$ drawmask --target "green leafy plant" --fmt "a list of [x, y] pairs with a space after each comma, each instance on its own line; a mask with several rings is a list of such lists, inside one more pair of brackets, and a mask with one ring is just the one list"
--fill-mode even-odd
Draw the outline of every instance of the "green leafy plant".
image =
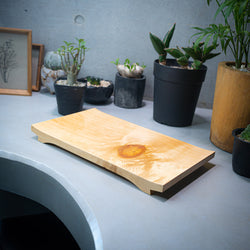
[[174, 33], [176, 24], [175, 22], [174, 24], [170, 29], [165, 35], [162, 41], [159, 37], [151, 33], [149, 33], [150, 39], [154, 48], [159, 55], [159, 63], [163, 65], [166, 65], [166, 61], [167, 53], [165, 49], [168, 48], [169, 48], [170, 43]]
[[[136, 69], [136, 66], [138, 66], [142, 67], [143, 69], [146, 68], [146, 65], [143, 64], [140, 66], [138, 62], [134, 63], [131, 64], [130, 60], [127, 58], [126, 60], [125, 58], [124, 66], [128, 68], [130, 72], [131, 71], [132, 71]], [[117, 67], [119, 64], [119, 58], [117, 58], [116, 61], [112, 61], [111, 63], [115, 64]]]
[[99, 78], [88, 76], [87, 78], [87, 82], [88, 82], [92, 85], [96, 85], [96, 86], [100, 85], [100, 83], [101, 79]]
[[[235, 67], [239, 69], [242, 65], [243, 59], [245, 56], [245, 67], [249, 66], [248, 65], [248, 61], [250, 38], [250, 34], [248, 25], [250, 21], [249, 15], [250, 13], [250, 0], [216, 0], [218, 8], [214, 16], [214, 20], [220, 12], [224, 18], [224, 24], [211, 24], [206, 28], [192, 27], [198, 31], [192, 36], [198, 36], [196, 41], [196, 45], [204, 39], [205, 43], [205, 47], [211, 40], [214, 45], [218, 43], [217, 42], [219, 39], [222, 50], [226, 54], [228, 48], [230, 49], [234, 57], [235, 61]], [[209, 6], [212, 0], [207, 0], [207, 3]], [[233, 23], [230, 21], [233, 20]]]
[[240, 137], [242, 139], [250, 142], [250, 124], [241, 132]]
[[192, 68], [196, 70], [201, 68], [202, 64], [209, 59], [210, 59], [220, 54], [221, 53], [211, 53], [211, 51], [215, 49], [218, 45], [219, 44], [216, 45], [204, 46], [205, 42], [202, 42], [197, 45], [194, 42], [192, 47], [182, 47], [183, 53], [181, 50], [177, 45], [177, 48], [169, 48], [164, 50], [171, 55], [176, 58], [177, 62], [181, 67], [186, 68], [188, 67], [188, 60], [191, 56], [192, 57], [194, 61], [191, 65]]
[[87, 48], [85, 47], [85, 43], [84, 39], [77, 39], [76, 37], [76, 39], [78, 43], [73, 43], [64, 41], [64, 45], [60, 47], [57, 51], [61, 58], [62, 69], [66, 72], [67, 76], [67, 83], [68, 85], [72, 85], [76, 83], [77, 77], [80, 71], [82, 65], [85, 59], [85, 52]]
[[120, 74], [125, 77], [136, 78], [140, 78], [143, 73], [143, 72], [146, 67], [146, 65], [142, 64], [140, 67], [139, 63], [130, 63], [132, 62], [128, 59], [129, 58], [125, 59], [124, 64], [120, 64], [119, 61], [120, 61], [119, 58], [114, 61], [110, 62], [117, 66], [117, 69]]

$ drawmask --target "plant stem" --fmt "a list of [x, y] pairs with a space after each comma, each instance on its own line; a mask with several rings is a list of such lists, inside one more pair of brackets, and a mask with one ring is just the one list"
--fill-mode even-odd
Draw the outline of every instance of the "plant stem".
[[68, 72], [67, 77], [67, 83], [68, 85], [72, 85], [76, 83], [77, 77], [77, 75], [71, 72]]

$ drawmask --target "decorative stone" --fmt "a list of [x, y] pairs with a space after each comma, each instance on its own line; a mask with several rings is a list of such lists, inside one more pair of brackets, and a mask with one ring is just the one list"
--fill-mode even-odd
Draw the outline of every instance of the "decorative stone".
[[66, 73], [62, 70], [54, 70], [47, 68], [43, 65], [41, 68], [41, 77], [42, 85], [46, 87], [50, 92], [52, 94], [56, 93], [55, 92], [54, 85], [55, 80], [60, 77], [65, 77], [66, 75]]

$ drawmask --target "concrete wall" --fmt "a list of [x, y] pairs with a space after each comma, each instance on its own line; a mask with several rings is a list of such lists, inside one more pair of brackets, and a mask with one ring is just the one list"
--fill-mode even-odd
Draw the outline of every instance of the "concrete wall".
[[[17, 28], [32, 29], [33, 43], [40, 43], [45, 45], [45, 51], [54, 50], [61, 46], [63, 41], [72, 41], [76, 37], [86, 39], [86, 45], [91, 49], [87, 52], [85, 61], [80, 76], [93, 75], [114, 81], [116, 70], [115, 66], [109, 62], [119, 57], [122, 62], [127, 58], [146, 65], [145, 74], [147, 78], [145, 96], [148, 100], [153, 98], [153, 62], [157, 57], [149, 38], [149, 31], [157, 35], [162, 38], [174, 22], [177, 24], [171, 47], [190, 45], [189, 38], [194, 32], [190, 27], [197, 26], [204, 27], [213, 22], [213, 18], [216, 8], [215, 0], [209, 8], [204, 0], [191, 0], [187, 1], [179, 0], [95, 0], [0, 0], [0, 26]], [[208, 70], [206, 79], [203, 85], [199, 101], [199, 106], [206, 107], [212, 107], [218, 61], [229, 60], [233, 57], [226, 58], [223, 54], [207, 62]], [[215, 22], [221, 21], [219, 16]]]

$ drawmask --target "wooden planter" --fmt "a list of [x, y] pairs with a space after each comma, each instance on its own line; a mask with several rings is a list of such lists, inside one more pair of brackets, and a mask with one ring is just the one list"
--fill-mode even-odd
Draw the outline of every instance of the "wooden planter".
[[232, 130], [241, 127], [246, 127], [250, 122], [250, 72], [242, 72], [238, 70], [233, 69], [230, 65], [234, 65], [234, 62], [221, 62], [218, 66], [216, 85], [214, 99], [210, 133], [210, 139], [212, 143], [223, 150], [232, 153], [234, 137], [232, 135]]

